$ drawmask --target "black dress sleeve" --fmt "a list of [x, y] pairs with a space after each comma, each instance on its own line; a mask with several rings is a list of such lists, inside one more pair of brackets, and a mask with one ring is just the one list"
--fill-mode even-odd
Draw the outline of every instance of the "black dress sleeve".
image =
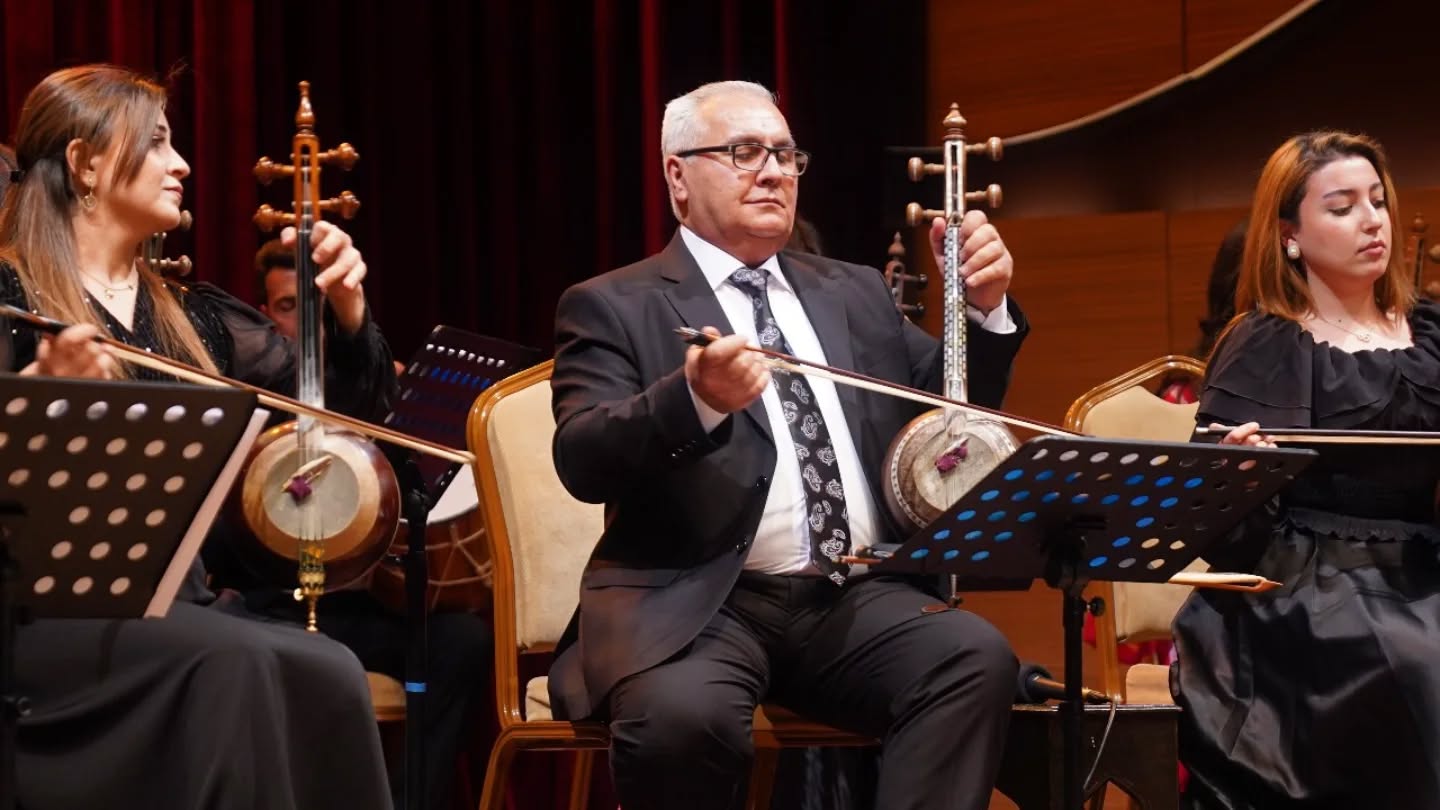
[[[293, 396], [295, 389], [296, 344], [278, 333], [271, 322], [261, 312], [214, 286], [202, 283], [189, 288], [186, 308], [196, 321], [213, 320], [221, 327], [222, 343], [229, 343], [219, 352], [230, 356], [217, 359], [228, 376], [282, 395]], [[363, 323], [354, 335], [345, 335], [326, 308], [326, 407], [367, 421], [378, 422], [388, 413], [396, 395], [396, 378], [389, 347], [372, 318], [367, 305]]]
[[1213, 422], [1230, 425], [1254, 421], [1266, 428], [1289, 427], [1309, 427], [1312, 423], [1313, 371], [1313, 342], [1298, 324], [1275, 316], [1252, 314], [1241, 321], [1222, 339], [1209, 365], [1201, 389], [1197, 423], [1205, 426]]
[[[0, 371], [17, 372], [34, 360], [37, 339], [34, 330], [18, 328], [6, 319], [0, 318]], [[29, 304], [17, 274], [9, 264], [0, 262], [0, 303], [28, 310]]]

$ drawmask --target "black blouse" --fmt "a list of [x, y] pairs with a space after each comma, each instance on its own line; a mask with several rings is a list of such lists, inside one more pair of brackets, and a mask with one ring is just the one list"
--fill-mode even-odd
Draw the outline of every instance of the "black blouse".
[[[213, 358], [221, 374], [279, 394], [293, 395], [295, 388], [296, 345], [278, 333], [263, 314], [213, 285], [202, 283], [191, 285], [167, 284]], [[366, 309], [363, 325], [354, 335], [344, 335], [327, 312], [326, 375], [326, 406], [364, 420], [378, 422], [387, 414], [395, 396], [395, 375], [388, 346]], [[114, 338], [137, 348], [158, 351], [154, 302], [144, 285], [137, 292], [132, 328], [128, 329], [91, 297], [91, 304]], [[31, 310], [31, 301], [43, 296], [43, 291], [25, 291], [14, 268], [0, 262], [0, 302]], [[38, 336], [33, 330], [13, 328], [8, 370], [17, 371], [34, 360]], [[133, 378], [144, 380], [169, 380], [167, 376], [147, 368], [133, 367]]]
[[[1319, 341], [1295, 322], [1275, 316], [1252, 314], [1236, 325], [1217, 349], [1204, 382], [1197, 417], [1199, 424], [1259, 422], [1263, 429], [1298, 427], [1344, 429], [1440, 431], [1440, 305], [1422, 300], [1409, 316], [1414, 345], [1404, 349], [1379, 349], [1349, 352]], [[1315, 445], [1320, 457], [1287, 492], [1286, 504], [1362, 518], [1428, 523], [1434, 518], [1435, 487], [1440, 481], [1440, 447], [1363, 445]]]

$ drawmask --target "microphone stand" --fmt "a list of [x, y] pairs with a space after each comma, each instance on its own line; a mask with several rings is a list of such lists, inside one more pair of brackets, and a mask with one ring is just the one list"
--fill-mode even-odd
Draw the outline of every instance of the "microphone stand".
[[405, 598], [408, 639], [405, 658], [404, 687], [406, 695], [404, 806], [405, 810], [424, 810], [428, 805], [424, 732], [428, 675], [428, 631], [426, 597], [428, 566], [426, 551], [426, 530], [428, 515], [433, 505], [422, 474], [411, 452], [398, 459], [393, 457], [392, 465], [404, 493], [402, 508], [408, 531], [407, 546], [404, 558]]

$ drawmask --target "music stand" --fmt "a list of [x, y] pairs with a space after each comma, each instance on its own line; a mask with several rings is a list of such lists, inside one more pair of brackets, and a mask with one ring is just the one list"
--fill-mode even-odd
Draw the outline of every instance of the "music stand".
[[1026, 442], [930, 525], [887, 555], [873, 570], [897, 573], [952, 574], [974, 591], [998, 582], [1004, 588], [1016, 579], [1040, 579], [1062, 591], [1066, 698], [1061, 707], [1065, 732], [1063, 807], [1081, 810], [1085, 786], [1080, 783], [1082, 627], [1087, 604], [1081, 593], [1090, 580], [1164, 582], [1183, 569], [1253, 509], [1260, 506], [1317, 457], [1315, 451], [1051, 436], [1041, 436]]
[[[462, 451], [468, 446], [465, 431], [470, 409], [476, 398], [493, 383], [540, 361], [539, 350], [443, 325], [435, 327], [399, 377], [400, 394], [392, 411], [383, 421], [388, 427]], [[417, 454], [413, 457], [425, 490], [406, 498], [405, 514], [409, 534], [404, 564], [409, 644], [406, 652], [406, 717], [423, 718], [426, 687], [428, 562], [425, 551], [425, 525], [430, 509], [440, 499], [461, 466], [435, 457]], [[423, 778], [425, 755], [420, 721], [406, 724], [405, 797], [408, 808], [426, 807]]]
[[14, 694], [14, 645], [19, 610], [29, 618], [129, 618], [166, 616], [266, 414], [249, 391], [170, 384], [87, 381], [4, 375], [0, 398], [0, 566], [0, 740], [0, 810], [15, 807], [16, 725], [28, 709], [24, 697]]

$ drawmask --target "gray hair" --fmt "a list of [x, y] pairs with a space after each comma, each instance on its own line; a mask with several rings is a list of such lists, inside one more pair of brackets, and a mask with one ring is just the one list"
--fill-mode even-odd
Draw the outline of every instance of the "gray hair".
[[698, 108], [706, 101], [717, 96], [729, 94], [748, 95], [774, 105], [777, 99], [769, 89], [757, 83], [737, 80], [708, 83], [672, 100], [666, 105], [663, 118], [661, 136], [662, 158], [683, 150], [700, 146], [698, 142], [700, 125]]
[[[662, 162], [668, 156], [684, 150], [702, 146], [698, 143], [702, 126], [699, 113], [700, 106], [713, 97], [730, 94], [747, 95], [774, 105], [778, 98], [765, 86], [754, 82], [733, 80], [707, 83], [666, 103], [662, 122], [661, 139]], [[677, 220], [681, 219], [679, 209], [667, 179], [671, 208]]]

